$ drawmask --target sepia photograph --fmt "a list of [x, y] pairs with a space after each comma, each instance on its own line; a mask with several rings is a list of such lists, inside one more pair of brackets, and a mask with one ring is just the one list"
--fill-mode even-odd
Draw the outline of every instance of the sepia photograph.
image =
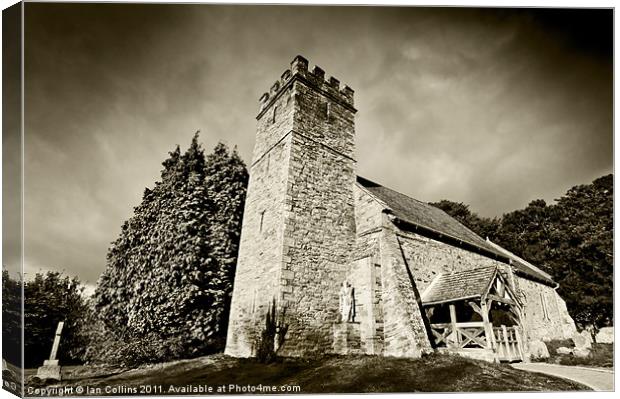
[[604, 8], [306, 4], [269, 4], [3, 1], [2, 24], [2, 389], [20, 397], [374, 393], [565, 392], [614, 391], [614, 7]]

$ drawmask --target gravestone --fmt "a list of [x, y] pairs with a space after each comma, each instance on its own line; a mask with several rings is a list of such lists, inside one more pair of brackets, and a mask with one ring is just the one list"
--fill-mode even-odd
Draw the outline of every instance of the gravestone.
[[582, 358], [588, 357], [590, 354], [590, 349], [586, 348], [574, 348], [572, 352], [573, 356], [577, 357]]
[[572, 353], [572, 349], [565, 347], [560, 347], [556, 349], [556, 352], [559, 354], [570, 354]]
[[58, 363], [58, 360], [56, 359], [59, 346], [61, 334], [64, 324], [62, 320], [58, 325], [55, 335], [52, 348], [49, 359], [44, 361], [43, 366], [39, 367], [37, 371], [37, 377], [42, 380], [47, 379], [61, 380], [61, 367]]
[[550, 357], [547, 346], [546, 345], [543, 341], [538, 340], [530, 342], [529, 347], [531, 357], [535, 359], [546, 359]]
[[585, 330], [580, 333], [575, 333], [572, 338], [573, 341], [575, 345], [575, 348], [584, 349], [591, 349], [592, 347], [592, 337], [590, 333], [586, 330]]

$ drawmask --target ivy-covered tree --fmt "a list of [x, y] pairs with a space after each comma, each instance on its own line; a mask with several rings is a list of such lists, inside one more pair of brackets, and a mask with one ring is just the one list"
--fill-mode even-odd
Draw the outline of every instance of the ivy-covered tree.
[[[227, 302], [232, 288], [230, 271], [236, 260], [236, 248], [235, 233], [227, 231], [227, 224], [237, 229], [235, 221], [240, 219], [240, 213], [245, 197], [245, 183], [239, 185], [234, 177], [243, 174], [237, 170], [245, 168], [234, 152], [230, 157], [233, 161], [224, 161], [215, 153], [206, 160], [196, 133], [189, 148], [182, 154], [178, 146], [164, 162], [160, 181], [156, 182], [154, 188], [145, 190], [142, 203], [134, 209], [134, 215], [123, 224], [119, 238], [110, 247], [107, 257], [107, 267], [99, 280], [95, 295], [95, 306], [100, 317], [115, 336], [127, 342], [146, 337], [162, 346], [173, 341], [178, 351], [165, 356], [172, 357], [196, 356], [221, 349], [224, 339]], [[216, 151], [228, 153], [224, 146], [218, 146]], [[232, 206], [222, 197], [231, 195]], [[223, 222], [227, 216], [231, 221]]]
[[210, 233], [210, 241], [212, 245], [212, 254], [222, 272], [223, 284], [227, 290], [225, 299], [224, 316], [220, 327], [221, 331], [226, 331], [233, 283], [240, 239], [244, 206], [249, 175], [244, 163], [234, 148], [232, 152], [223, 144], [218, 142], [211, 154], [207, 155], [205, 164], [206, 180], [206, 187], [209, 198], [213, 201], [214, 211], [211, 218]]

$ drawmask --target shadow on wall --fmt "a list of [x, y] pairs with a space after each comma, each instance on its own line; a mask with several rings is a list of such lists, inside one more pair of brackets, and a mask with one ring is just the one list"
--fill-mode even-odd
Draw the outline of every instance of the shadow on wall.
[[286, 307], [282, 308], [278, 313], [275, 298], [274, 298], [270, 307], [265, 316], [265, 326], [258, 339], [256, 345], [256, 356], [259, 362], [264, 363], [270, 363], [276, 360], [278, 351], [283, 345], [285, 341], [288, 328], [288, 324], [284, 322], [286, 318]]

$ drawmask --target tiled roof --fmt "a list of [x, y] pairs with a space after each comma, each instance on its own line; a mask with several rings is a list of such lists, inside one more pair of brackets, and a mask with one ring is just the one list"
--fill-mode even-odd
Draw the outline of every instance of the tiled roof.
[[512, 259], [512, 264], [518, 272], [551, 285], [556, 284], [549, 275], [503, 249], [499, 250], [496, 244], [492, 245], [442, 210], [425, 202], [420, 201], [359, 176], [356, 181], [371, 194], [386, 206], [396, 218], [419, 227], [450, 237], [454, 240], [462, 242], [481, 250], [485, 253], [497, 255], [504, 260]]
[[454, 272], [437, 276], [422, 295], [422, 303], [425, 304], [449, 302], [469, 298], [479, 297], [485, 294], [495, 274], [496, 270], [495, 266], [484, 267]]

